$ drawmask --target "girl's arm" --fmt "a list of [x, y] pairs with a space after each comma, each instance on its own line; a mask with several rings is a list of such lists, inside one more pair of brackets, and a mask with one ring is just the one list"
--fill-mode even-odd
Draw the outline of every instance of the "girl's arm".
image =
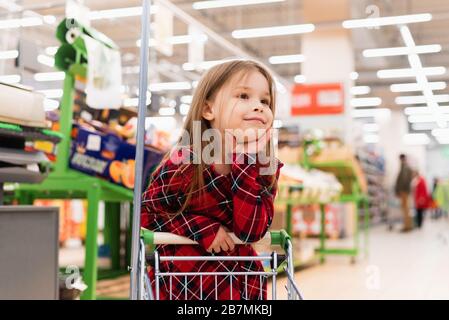
[[187, 181], [191, 181], [179, 172], [179, 165], [174, 164], [169, 158], [166, 163], [155, 172], [147, 190], [143, 194], [141, 217], [141, 225], [146, 228], [155, 231], [172, 233], [189, 238], [199, 243], [203, 248], [208, 249], [211, 244], [214, 240], [220, 226], [220, 223], [206, 216], [188, 213], [181, 213], [174, 215], [182, 206], [187, 188]]
[[[233, 231], [238, 238], [245, 242], [256, 242], [264, 236], [272, 222], [274, 207], [273, 203], [276, 193], [276, 184], [270, 189], [270, 181], [267, 176], [261, 175], [263, 169], [255, 160], [255, 155], [242, 153], [236, 156], [231, 167], [231, 187], [233, 194]], [[276, 159], [276, 179], [278, 179], [280, 168], [284, 165]]]

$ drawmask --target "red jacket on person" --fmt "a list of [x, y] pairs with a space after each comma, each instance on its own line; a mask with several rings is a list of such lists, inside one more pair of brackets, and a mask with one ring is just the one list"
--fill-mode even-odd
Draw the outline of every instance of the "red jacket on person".
[[415, 207], [418, 209], [424, 209], [429, 208], [430, 204], [430, 198], [429, 194], [427, 190], [427, 186], [424, 177], [420, 176], [418, 176], [416, 182], [414, 190], [414, 199]]
[[[192, 163], [183, 165], [169, 157], [153, 174], [149, 185], [143, 196], [141, 218], [141, 226], [154, 231], [168, 232], [187, 237], [198, 242], [200, 245], [163, 245], [157, 246], [160, 256], [207, 256], [214, 255], [206, 251], [213, 241], [220, 225], [224, 226], [245, 242], [255, 242], [264, 236], [272, 222], [274, 208], [273, 203], [276, 193], [276, 185], [270, 189], [271, 178], [259, 174], [260, 164], [249, 161], [249, 154], [241, 154], [245, 161], [234, 161], [229, 175], [218, 174], [212, 166], [206, 166], [203, 176], [205, 184], [203, 193], [194, 192], [186, 209], [172, 218], [167, 213], [176, 213], [181, 207], [188, 191], [188, 187], [192, 177], [194, 167]], [[217, 282], [213, 276], [189, 276], [188, 280], [184, 276], [164, 277], [159, 283], [160, 299], [167, 300], [171, 299], [176, 300], [190, 299], [194, 300], [267, 299], [266, 289], [267, 281], [266, 276], [241, 276], [217, 276]], [[160, 266], [161, 272], [197, 272], [263, 271], [263, 265], [258, 261], [174, 261], [170, 262], [162, 262]], [[249, 245], [236, 245], [233, 251], [215, 253], [216, 256], [257, 256], [256, 251]], [[153, 293], [155, 286], [154, 272], [152, 268], [149, 273]], [[277, 159], [276, 178], [282, 165]], [[179, 149], [176, 156], [184, 158], [183, 152]], [[193, 154], [189, 149], [189, 156]]]

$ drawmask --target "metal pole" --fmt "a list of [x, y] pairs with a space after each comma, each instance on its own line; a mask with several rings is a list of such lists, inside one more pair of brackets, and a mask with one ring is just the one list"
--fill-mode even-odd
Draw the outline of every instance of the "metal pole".
[[143, 10], [141, 20], [141, 36], [140, 59], [139, 92], [138, 118], [137, 131], [135, 178], [132, 234], [131, 259], [130, 300], [138, 300], [138, 294], [137, 290], [138, 280], [139, 245], [140, 234], [140, 216], [141, 204], [142, 186], [143, 166], [144, 144], [145, 123], [146, 109], [146, 98], [148, 75], [148, 63], [149, 49], [148, 45], [149, 41], [150, 10], [151, 0], [143, 0]]

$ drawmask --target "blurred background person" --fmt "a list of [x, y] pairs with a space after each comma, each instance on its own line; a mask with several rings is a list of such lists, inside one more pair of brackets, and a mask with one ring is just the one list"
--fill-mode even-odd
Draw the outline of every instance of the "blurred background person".
[[400, 199], [403, 218], [403, 227], [401, 232], [407, 232], [413, 230], [412, 219], [410, 215], [409, 198], [411, 191], [411, 183], [413, 178], [411, 169], [407, 162], [407, 158], [405, 154], [401, 154], [399, 157], [400, 161], [400, 170], [396, 180], [395, 188], [395, 192], [396, 196]]
[[418, 228], [422, 227], [424, 216], [425, 210], [430, 207], [431, 200], [425, 179], [417, 170], [413, 170], [413, 179], [412, 183], [413, 187], [413, 196], [415, 208], [416, 215], [414, 216], [416, 217], [415, 221]]

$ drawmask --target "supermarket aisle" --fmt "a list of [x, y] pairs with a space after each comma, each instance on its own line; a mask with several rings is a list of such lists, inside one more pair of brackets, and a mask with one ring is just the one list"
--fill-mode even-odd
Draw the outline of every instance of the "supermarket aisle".
[[324, 265], [318, 265], [301, 271], [296, 274], [296, 279], [306, 299], [447, 299], [449, 292], [449, 222], [446, 218], [435, 222], [427, 219], [423, 229], [404, 234], [388, 231], [384, 225], [371, 230], [370, 245], [370, 255], [367, 261], [362, 259], [356, 265], [351, 265], [347, 257], [329, 257]]

